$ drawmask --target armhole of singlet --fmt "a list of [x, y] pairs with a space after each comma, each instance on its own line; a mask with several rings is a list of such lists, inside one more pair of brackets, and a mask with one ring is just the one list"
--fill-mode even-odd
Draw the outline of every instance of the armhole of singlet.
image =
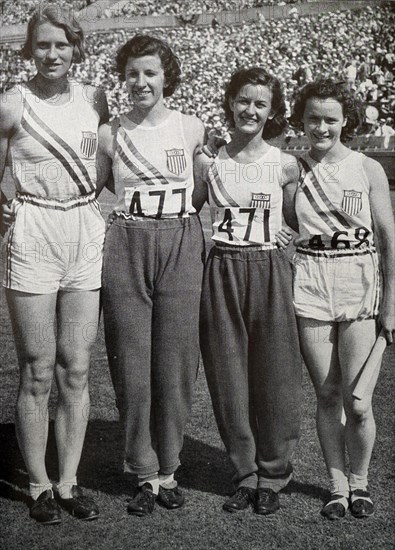
[[25, 83], [20, 83], [19, 85], [18, 83], [16, 87], [19, 92], [20, 92], [22, 99], [22, 113], [25, 108], [26, 103], [27, 104], [30, 105], [29, 101], [27, 99], [27, 87]]
[[361, 172], [363, 174], [365, 185], [366, 183], [366, 192], [368, 196], [369, 197], [371, 186], [370, 181], [365, 169], [364, 165], [364, 161], [367, 156], [361, 152], [353, 151], [358, 154]]
[[276, 156], [277, 158], [275, 159], [277, 163], [277, 172], [278, 182], [282, 190], [283, 186], [283, 178], [282, 180], [283, 175], [282, 173], [283, 171], [281, 159], [281, 149], [277, 147], [273, 146], [272, 145], [273, 148], [276, 152]]
[[123, 115], [121, 115], [109, 123], [111, 124], [111, 134], [113, 134], [112, 151], [113, 149], [113, 157], [114, 159], [117, 154], [117, 149], [118, 133], [120, 128], [122, 128], [121, 121], [121, 116]]
[[176, 116], [178, 119], [178, 123], [180, 131], [182, 138], [183, 143], [185, 148], [187, 148], [188, 144], [186, 139], [185, 134], [183, 122], [183, 115], [180, 111], [172, 110], [172, 111], [174, 114], [170, 116]]

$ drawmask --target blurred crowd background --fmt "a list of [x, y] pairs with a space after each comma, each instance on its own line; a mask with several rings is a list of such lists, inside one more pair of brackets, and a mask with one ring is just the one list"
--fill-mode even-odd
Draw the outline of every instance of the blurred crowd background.
[[[257, 65], [265, 67], [282, 81], [286, 94], [289, 115], [295, 89], [320, 75], [330, 76], [347, 82], [365, 104], [365, 121], [358, 133], [389, 137], [395, 134], [394, 108], [395, 104], [395, 84], [394, 80], [395, 60], [394, 32], [395, 14], [393, 2], [385, 6], [365, 7], [359, 10], [338, 11], [301, 17], [297, 10], [297, 2], [288, 1], [296, 6], [290, 17], [279, 20], [258, 17], [254, 22], [237, 26], [224, 24], [214, 18], [210, 27], [197, 27], [193, 23], [174, 28], [141, 30], [167, 40], [181, 60], [183, 72], [182, 84], [172, 97], [167, 99], [168, 106], [200, 117], [208, 129], [214, 128], [226, 135], [226, 129], [221, 105], [225, 85], [233, 72], [239, 67]], [[93, 33], [87, 36], [88, 58], [83, 64], [74, 66], [74, 75], [77, 80], [104, 87], [113, 117], [129, 108], [130, 103], [113, 67], [117, 49], [133, 35], [131, 31], [118, 30], [107, 33]], [[32, 64], [24, 61], [6, 44], [0, 49], [2, 68], [0, 85], [3, 90], [35, 73]], [[177, 13], [187, 4], [180, 1], [138, 0], [124, 3], [125, 16]], [[211, 12], [272, 4], [270, 0], [209, 0], [194, 4]], [[36, 5], [33, 1], [9, 4], [9, 0], [3, 0], [3, 24], [15, 24], [24, 21]], [[90, 2], [57, 0], [58, 5], [63, 3], [76, 9], [84, 7]], [[296, 135], [290, 127], [287, 132], [288, 136]]]

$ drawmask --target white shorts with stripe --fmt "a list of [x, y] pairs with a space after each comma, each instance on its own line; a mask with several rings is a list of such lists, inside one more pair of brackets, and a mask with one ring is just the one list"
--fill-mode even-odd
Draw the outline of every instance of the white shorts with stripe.
[[36, 294], [49, 294], [59, 290], [72, 291], [94, 290], [101, 287], [102, 255], [104, 241], [105, 223], [101, 215], [100, 208], [93, 194], [61, 200], [49, 199], [21, 194], [11, 202], [15, 212], [15, 219], [8, 232], [8, 238], [4, 240], [3, 256], [5, 261], [3, 284], [5, 288]]
[[328, 250], [322, 251], [305, 248], [297, 248], [293, 259], [294, 273], [294, 279], [293, 283], [295, 312], [299, 316], [325, 321], [348, 321], [368, 319], [377, 317], [378, 313], [380, 282], [377, 252], [373, 246], [360, 249]]

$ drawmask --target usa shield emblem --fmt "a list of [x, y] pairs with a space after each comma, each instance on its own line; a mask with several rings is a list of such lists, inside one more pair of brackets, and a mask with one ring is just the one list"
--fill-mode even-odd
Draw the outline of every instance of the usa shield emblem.
[[270, 209], [271, 198], [271, 194], [257, 193], [252, 193], [251, 206], [256, 208], [265, 209]]
[[81, 152], [84, 156], [89, 158], [93, 156], [96, 150], [97, 140], [96, 132], [84, 131], [83, 130], [80, 148]]
[[351, 190], [344, 190], [344, 193], [341, 207], [343, 211], [347, 213], [349, 216], [353, 216], [359, 213], [362, 207], [362, 192]]
[[167, 167], [169, 171], [176, 175], [180, 175], [186, 168], [187, 164], [184, 149], [172, 149], [170, 150], [166, 150], [167, 160]]

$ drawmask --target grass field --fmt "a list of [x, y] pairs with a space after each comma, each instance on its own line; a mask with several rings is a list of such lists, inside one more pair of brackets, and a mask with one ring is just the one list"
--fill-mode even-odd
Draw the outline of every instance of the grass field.
[[[93, 353], [90, 378], [91, 398], [91, 415], [79, 471], [79, 481], [97, 501], [101, 510], [100, 519], [87, 525], [63, 513], [61, 526], [43, 527], [28, 519], [27, 498], [27, 475], [17, 445], [14, 429], [14, 410], [18, 381], [18, 369], [4, 294], [1, 290], [0, 301], [1, 342], [0, 356], [1, 389], [0, 430], [0, 545], [3, 550], [25, 549], [33, 550], [126, 549], [222, 549], [256, 550], [261, 549], [377, 549], [393, 549], [395, 537], [394, 501], [395, 487], [394, 462], [394, 378], [395, 348], [386, 349], [382, 370], [374, 398], [374, 405], [377, 424], [377, 438], [370, 469], [371, 488], [376, 504], [376, 515], [367, 521], [356, 520], [349, 514], [343, 522], [331, 523], [321, 518], [319, 511], [327, 496], [325, 469], [316, 434], [314, 420], [315, 398], [308, 376], [304, 374], [304, 392], [302, 434], [293, 462], [295, 473], [293, 481], [281, 495], [281, 511], [267, 518], [255, 515], [249, 510], [235, 515], [227, 514], [220, 509], [224, 499], [232, 490], [231, 477], [232, 473], [215, 424], [202, 368], [197, 379], [193, 411], [187, 428], [181, 466], [177, 477], [187, 499], [184, 508], [170, 512], [157, 506], [152, 517], [138, 518], [127, 515], [126, 506], [131, 494], [131, 480], [122, 475], [122, 439], [118, 424], [114, 397], [107, 365], [102, 327]], [[51, 421], [47, 460], [50, 477], [56, 480], [56, 449]], [[56, 398], [55, 389], [51, 397], [51, 419]], [[104, 212], [109, 208], [108, 196], [102, 199]], [[203, 211], [203, 220], [207, 221], [207, 212]]]

